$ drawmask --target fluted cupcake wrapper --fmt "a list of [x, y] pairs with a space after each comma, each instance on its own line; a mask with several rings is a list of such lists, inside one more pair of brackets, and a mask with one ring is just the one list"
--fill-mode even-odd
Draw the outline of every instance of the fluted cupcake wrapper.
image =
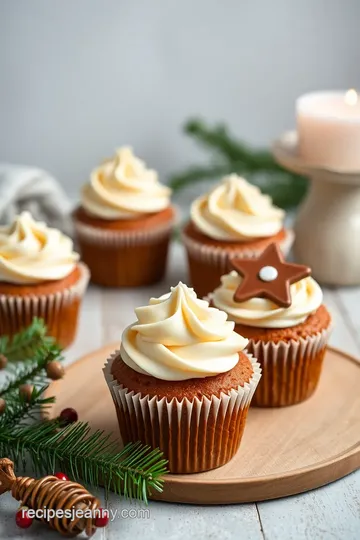
[[125, 231], [117, 230], [106, 230], [86, 224], [74, 219], [75, 231], [82, 257], [91, 270], [91, 280], [95, 283], [109, 287], [132, 287], [149, 285], [162, 279], [165, 272], [169, 244], [176, 217], [158, 226], [140, 230]]
[[281, 341], [277, 343], [259, 341], [255, 342], [250, 339], [247, 350], [256, 357], [262, 367], [262, 377], [251, 405], [263, 407], [276, 407], [292, 405], [303, 401], [312, 395], [318, 385], [324, 356], [331, 331], [331, 326], [316, 334], [288, 342]]
[[76, 234], [79, 240], [87, 243], [105, 246], [108, 248], [114, 248], [153, 244], [158, 242], [170, 235], [175, 223], [175, 219], [156, 227], [140, 230], [123, 231], [121, 230], [108, 230], [95, 227], [81, 222], [75, 219], [74, 222], [74, 226]]
[[[224, 247], [207, 245], [197, 241], [183, 233], [182, 240], [187, 252], [192, 285], [199, 296], [204, 296], [220, 285], [220, 280], [221, 276], [229, 272], [229, 261], [230, 257], [234, 257], [247, 259], [256, 257], [260, 255], [264, 249], [264, 246], [260, 249], [250, 248], [245, 245], [236, 249], [231, 249]], [[294, 232], [290, 229], [286, 229], [286, 235], [283, 241], [278, 243], [285, 257], [291, 249], [294, 239]]]
[[67, 346], [73, 341], [77, 326], [78, 311], [81, 299], [85, 291], [89, 281], [90, 273], [86, 265], [82, 263], [78, 263], [80, 271], [80, 276], [76, 283], [62, 291], [58, 291], [50, 294], [32, 294], [21, 296], [0, 294], [0, 335], [7, 335], [11, 336], [30, 325], [34, 317], [43, 318], [47, 327], [49, 335], [53, 336], [63, 347]]
[[192, 401], [185, 398], [180, 401], [174, 398], [169, 402], [164, 398], [144, 396], [129, 390], [116, 381], [111, 374], [111, 365], [120, 352], [116, 351], [108, 360], [104, 368], [104, 374], [115, 404], [121, 435], [124, 443], [140, 441], [154, 448], [160, 448], [169, 462], [168, 466], [171, 473], [194, 473], [216, 468], [228, 462], [238, 450], [244, 429], [248, 410], [251, 400], [261, 376], [261, 370], [259, 364], [252, 356], [248, 355], [254, 370], [251, 380], [242, 387], [234, 388], [227, 394], [221, 393], [220, 397], [213, 396], [209, 398], [204, 396], [201, 400], [195, 397]]
[[[239, 258], [254, 258], [261, 254], [264, 248], [258, 249], [254, 248], [242, 247], [237, 250], [219, 246], [212, 246], [198, 242], [183, 233], [182, 238], [184, 244], [193, 257], [210, 264], [218, 265], [224, 273], [229, 272], [228, 265], [229, 256], [235, 256]], [[294, 240], [294, 232], [290, 229], [286, 229], [286, 235], [283, 241], [278, 243], [285, 256], [287, 255], [291, 248]]]

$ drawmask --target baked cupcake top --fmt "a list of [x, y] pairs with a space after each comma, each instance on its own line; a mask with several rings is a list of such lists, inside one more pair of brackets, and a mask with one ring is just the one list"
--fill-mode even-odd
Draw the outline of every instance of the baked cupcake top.
[[237, 364], [240, 352], [246, 347], [248, 340], [234, 332], [234, 323], [227, 320], [227, 314], [218, 309], [210, 307], [207, 301], [198, 299], [194, 290], [181, 283], [171, 288], [171, 292], [158, 298], [151, 298], [147, 306], [137, 308], [135, 312], [138, 320], [123, 331], [120, 355], [123, 361], [131, 368], [140, 373], [169, 381], [177, 381], [212, 376], [229, 371]]
[[261, 193], [259, 188], [249, 183], [243, 178], [235, 174], [223, 178], [222, 182], [216, 186], [208, 193], [196, 199], [191, 206], [191, 219], [200, 232], [213, 239], [221, 241], [250, 241], [258, 238], [269, 237], [277, 234], [283, 228], [284, 211], [273, 205], [270, 197]]
[[315, 312], [322, 304], [323, 296], [321, 288], [310, 275], [310, 268], [305, 266], [286, 262], [278, 246], [273, 243], [257, 257], [250, 260], [234, 259], [230, 262], [235, 270], [221, 277], [221, 284], [211, 295], [213, 305], [225, 311], [231, 320], [238, 324], [263, 328], [286, 328], [295, 326], [304, 322], [308, 316]]
[[91, 173], [90, 182], [82, 188], [82, 206], [87, 213], [101, 219], [110, 220], [135, 219], [144, 215], [161, 211], [167, 208], [170, 203], [171, 189], [159, 183], [156, 171], [147, 168], [144, 162], [135, 156], [130, 147], [122, 147], [116, 151], [115, 156], [107, 160]]
[[22, 212], [10, 226], [0, 226], [0, 281], [15, 284], [34, 284], [46, 281], [63, 279], [73, 271], [79, 258], [78, 254], [73, 251], [73, 243], [71, 239], [56, 229], [47, 227], [45, 223], [35, 221], [29, 212]]

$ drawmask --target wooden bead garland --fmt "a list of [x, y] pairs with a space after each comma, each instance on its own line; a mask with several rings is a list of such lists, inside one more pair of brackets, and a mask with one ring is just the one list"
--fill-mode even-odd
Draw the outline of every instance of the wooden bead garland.
[[91, 536], [96, 530], [97, 513], [101, 512], [100, 501], [86, 490], [82, 485], [71, 481], [66, 481], [59, 479], [55, 476], [46, 476], [38, 480], [27, 477], [16, 477], [14, 473], [14, 465], [12, 461], [6, 458], [0, 459], [0, 494], [11, 491], [12, 495], [16, 500], [21, 501], [22, 506], [26, 507], [33, 510], [43, 509], [52, 510], [81, 510], [88, 513], [92, 517], [74, 517], [74, 519], [67, 517], [60, 518], [56, 516], [48, 519], [42, 518], [41, 520], [60, 533], [65, 536], [75, 536], [85, 531], [87, 536]]

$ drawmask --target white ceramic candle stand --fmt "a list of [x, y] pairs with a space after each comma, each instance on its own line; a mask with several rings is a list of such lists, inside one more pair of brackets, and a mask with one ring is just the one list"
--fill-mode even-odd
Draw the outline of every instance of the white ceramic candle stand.
[[324, 284], [341, 286], [346, 285], [360, 285], [360, 173], [350, 173], [319, 169], [311, 167], [302, 160], [297, 151], [297, 132], [287, 132], [273, 144], [274, 157], [283, 167], [293, 172], [309, 177], [311, 181], [308, 193], [298, 212], [294, 228], [295, 232], [294, 254], [298, 262], [309, 265], [312, 269], [312, 274], [316, 280]]

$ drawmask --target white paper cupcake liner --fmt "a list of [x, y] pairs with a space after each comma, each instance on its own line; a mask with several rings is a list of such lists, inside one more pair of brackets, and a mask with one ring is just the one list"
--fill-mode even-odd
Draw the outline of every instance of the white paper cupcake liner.
[[287, 342], [281, 341], [277, 343], [250, 340], [246, 350], [256, 357], [262, 367], [262, 378], [254, 396], [252, 406], [277, 407], [291, 405], [303, 401], [312, 395], [318, 384], [321, 372], [323, 358], [331, 332], [331, 324], [328, 328], [314, 335]]
[[[194, 258], [212, 266], [218, 267], [222, 275], [229, 271], [228, 262], [230, 256], [241, 258], [253, 258], [259, 256], [265, 248], [258, 249], [254, 248], [240, 248], [238, 251], [234, 249], [227, 249], [227, 247], [206, 245], [196, 241], [188, 236], [184, 233], [182, 233], [182, 240], [190, 255]], [[287, 256], [292, 246], [294, 239], [294, 232], [290, 229], [286, 229], [285, 233], [286, 233], [284, 240], [278, 243], [284, 255]]]
[[261, 370], [259, 364], [250, 354], [248, 355], [254, 371], [250, 381], [226, 394], [221, 393], [220, 397], [212, 396], [210, 399], [204, 396], [201, 400], [195, 398], [191, 401], [185, 398], [179, 402], [175, 397], [170, 402], [163, 398], [144, 396], [129, 390], [115, 380], [111, 373], [111, 365], [120, 352], [116, 351], [108, 360], [103, 370], [117, 411], [121, 435], [124, 443], [139, 441], [161, 450], [169, 461], [169, 470], [174, 473], [194, 473], [219, 467], [231, 459], [239, 447], [246, 420], [247, 412], [252, 398], [261, 376]]
[[[60, 325], [72, 324], [76, 321], [63, 320], [63, 315], [67, 314], [67, 308], [69, 308], [82, 297], [87, 287], [90, 277], [90, 273], [86, 265], [82, 263], [77, 263], [80, 270], [80, 276], [77, 282], [62, 291], [58, 291], [53, 293], [36, 295], [32, 294], [21, 296], [0, 294], [0, 334], [12, 334], [29, 325], [34, 317], [43, 318], [51, 335], [57, 338], [61, 333]], [[71, 332], [74, 332], [74, 328], [71, 328]]]
[[151, 227], [147, 229], [126, 231], [116, 230], [109, 230], [103, 229], [81, 222], [75, 218], [74, 223], [75, 233], [79, 240], [91, 244], [105, 245], [108, 247], [126, 247], [136, 245], [156, 243], [170, 235], [177, 221], [177, 213], [174, 207], [175, 213], [173, 219], [156, 227]]

